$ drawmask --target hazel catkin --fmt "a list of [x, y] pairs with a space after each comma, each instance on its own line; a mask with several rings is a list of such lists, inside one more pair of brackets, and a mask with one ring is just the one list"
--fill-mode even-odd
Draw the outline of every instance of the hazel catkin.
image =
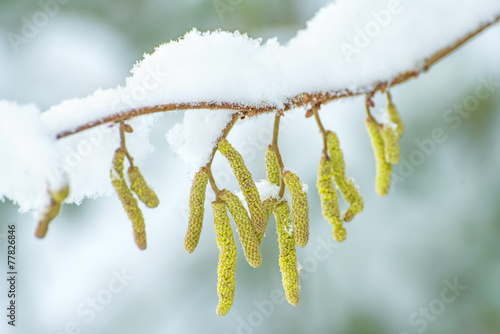
[[144, 218], [136, 200], [128, 186], [124, 178], [117, 177], [113, 172], [111, 176], [112, 183], [127, 214], [133, 225], [133, 229], [134, 237], [136, 243], [138, 247], [142, 250], [146, 249], [147, 245], [146, 238]]
[[[333, 175], [332, 161], [327, 160], [325, 156], [321, 157], [318, 172], [318, 179], [317, 186], [320, 197], [321, 206], [323, 215], [333, 227], [333, 235], [335, 239], [340, 242], [345, 240], [345, 230], [343, 227], [343, 222], [340, 216], [340, 209], [338, 203], [338, 199], [335, 188], [332, 181]], [[339, 237], [343, 234], [343, 238]], [[343, 230], [343, 233], [338, 233]]]
[[270, 144], [267, 149], [265, 154], [266, 174], [268, 181], [276, 185], [280, 186], [280, 171], [277, 158], [272, 146]]
[[338, 137], [334, 132], [328, 130], [327, 137], [327, 147], [331, 161], [333, 177], [335, 183], [339, 189], [344, 199], [349, 205], [349, 207], [343, 217], [344, 221], [349, 221], [353, 219], [356, 214], [361, 212], [363, 208], [363, 199], [358, 190], [353, 184], [351, 184], [345, 176], [345, 164]]
[[190, 253], [194, 251], [199, 241], [203, 223], [206, 188], [208, 183], [208, 176], [205, 169], [203, 168], [197, 172], [193, 180], [190, 192], [189, 205], [189, 211], [188, 226], [184, 242], [184, 247], [187, 252]]
[[299, 301], [299, 291], [300, 287], [299, 282], [299, 278], [297, 266], [297, 259], [295, 247], [294, 231], [291, 225], [290, 212], [289, 206], [287, 202], [283, 201], [277, 205], [274, 213], [277, 225], [277, 230], [280, 253], [279, 258], [279, 262], [282, 278], [282, 282], [288, 302], [293, 305], [298, 305]]
[[242, 191], [249, 208], [250, 213], [256, 232], [260, 233], [264, 232], [264, 222], [262, 202], [256, 186], [249, 171], [246, 166], [242, 157], [230, 144], [225, 138], [218, 141], [218, 148], [221, 153], [226, 158], [230, 165]]
[[307, 244], [309, 236], [309, 211], [307, 197], [307, 193], [304, 189], [304, 187], [298, 176], [294, 173], [288, 170], [283, 173], [282, 176], [286, 186], [289, 190], [292, 197], [293, 226], [295, 242], [299, 247], [303, 247]]
[[226, 205], [236, 225], [239, 238], [243, 248], [245, 257], [249, 264], [254, 267], [259, 267], [262, 261], [261, 254], [259, 248], [260, 243], [257, 238], [257, 234], [252, 224], [249, 216], [245, 208], [238, 197], [227, 189], [225, 189], [220, 192], [219, 197]]
[[217, 245], [220, 252], [217, 273], [218, 271], [217, 291], [219, 302], [216, 312], [220, 317], [227, 314], [233, 304], [235, 291], [237, 254], [237, 250], [225, 204], [221, 201], [213, 201], [212, 206]]
[[144, 179], [138, 167], [136, 166], [130, 166], [128, 170], [128, 174], [131, 186], [132, 191], [136, 193], [138, 197], [146, 206], [150, 208], [156, 208], [159, 204], [159, 200], [157, 196], [153, 190], [149, 186]]
[[50, 223], [59, 213], [61, 209], [62, 204], [69, 194], [69, 187], [70, 186], [66, 185], [59, 190], [54, 192], [49, 190], [50, 202], [39, 221], [35, 234], [39, 238], [43, 238], [46, 234]]
[[133, 232], [135, 241], [138, 247], [142, 250], [146, 249], [147, 245], [145, 227], [144, 218], [136, 200], [127, 184], [123, 174], [125, 153], [124, 149], [120, 146], [115, 152], [113, 159], [112, 168], [110, 172], [111, 181], [127, 214], [133, 225]]
[[389, 91], [388, 90], [386, 95], [388, 102], [387, 108], [387, 112], [389, 116], [390, 121], [396, 125], [396, 129], [395, 130], [398, 138], [400, 138], [402, 135], [404, 131], [404, 123], [403, 123], [399, 112], [393, 102], [392, 99], [391, 95]]
[[343, 153], [340, 147], [340, 143], [338, 137], [336, 133], [331, 131], [327, 131], [327, 145], [328, 153], [330, 157], [332, 166], [332, 170], [335, 181], [339, 180], [343, 180], [345, 176], [345, 164], [344, 160]]
[[341, 193], [343, 197], [350, 205], [348, 209], [344, 212], [343, 219], [346, 223], [347, 222], [351, 221], [354, 217], [356, 215], [363, 211], [364, 203], [363, 197], [360, 194], [358, 188], [353, 179], [349, 178], [345, 178], [340, 188], [341, 189]]
[[379, 195], [387, 195], [390, 187], [392, 167], [390, 163], [386, 162], [385, 155], [385, 148], [384, 141], [380, 132], [378, 123], [369, 117], [366, 120], [367, 129], [371, 139], [377, 166], [376, 186], [376, 190]]
[[399, 163], [400, 156], [400, 152], [398, 139], [395, 130], [389, 125], [383, 125], [379, 130], [383, 140], [384, 144], [384, 151], [385, 161], [391, 164], [395, 164]]

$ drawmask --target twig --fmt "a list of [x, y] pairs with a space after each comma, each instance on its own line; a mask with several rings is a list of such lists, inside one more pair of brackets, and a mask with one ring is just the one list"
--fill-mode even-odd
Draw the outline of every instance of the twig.
[[134, 167], [133, 160], [132, 156], [129, 153], [126, 147], [125, 132], [125, 125], [124, 121], [121, 121], [119, 122], [120, 126], [120, 133], [121, 147], [125, 152], [125, 154], [129, 162], [131, 167]]
[[[278, 141], [280, 118], [282, 116], [282, 112], [277, 112], [275, 116], [274, 124], [273, 129], [272, 147], [277, 159], [278, 165], [280, 170], [280, 174], [283, 173], [284, 167], [284, 166], [281, 155], [279, 150]], [[278, 196], [281, 198], [283, 197], [285, 189], [285, 185], [283, 180], [280, 175], [280, 188]]]
[[[211, 166], [218, 147], [216, 144], [212, 152], [210, 160], [204, 167], [207, 173], [208, 179], [217, 199], [219, 198], [219, 195], [220, 191], [216, 184], [216, 183], [215, 179], [213, 175]], [[217, 142], [222, 139], [225, 139], [236, 122], [240, 117], [239, 113], [235, 113], [232, 117], [231, 121], [227, 124], [223, 131], [221, 135], [218, 139]]]
[[327, 132], [324, 127], [320, 119], [319, 114], [319, 107], [313, 106], [312, 109], [316, 122], [321, 132], [323, 139], [323, 154], [325, 158], [329, 161], [330, 159], [328, 152], [327, 141]]

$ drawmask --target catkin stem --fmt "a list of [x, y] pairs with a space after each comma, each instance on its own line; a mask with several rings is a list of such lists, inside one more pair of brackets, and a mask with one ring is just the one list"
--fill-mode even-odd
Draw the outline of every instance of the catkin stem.
[[[219, 197], [220, 189], [217, 187], [215, 179], [213, 175], [211, 166], [216, 152], [217, 152], [218, 146], [216, 144], [212, 151], [210, 160], [204, 168], [205, 168], [208, 176], [208, 179], [217, 199]], [[238, 113], [236, 113], [232, 115], [231, 121], [227, 124], [218, 140], [225, 139], [234, 125], [240, 117]]]
[[124, 121], [122, 121], [124, 120], [120, 121], [120, 139], [121, 143], [120, 147], [125, 151], [125, 154], [129, 162], [131, 167], [134, 167], [133, 160], [134, 160], [132, 156], [129, 153], [126, 147], [126, 135], [125, 137], [126, 127]]
[[[276, 156], [280, 172], [281, 173], [283, 172], [284, 166], [280, 152], [278, 144], [278, 140], [280, 121], [281, 114], [280, 113], [276, 113], [274, 122], [273, 131], [272, 147]], [[279, 197], [282, 198], [284, 194], [285, 189], [285, 185], [283, 179], [281, 178], [280, 184]]]
[[323, 155], [327, 160], [331, 160], [330, 159], [328, 152], [327, 137], [327, 132], [324, 127], [319, 116], [319, 107], [313, 106], [312, 109], [316, 122], [319, 128], [322, 135], [323, 141]]

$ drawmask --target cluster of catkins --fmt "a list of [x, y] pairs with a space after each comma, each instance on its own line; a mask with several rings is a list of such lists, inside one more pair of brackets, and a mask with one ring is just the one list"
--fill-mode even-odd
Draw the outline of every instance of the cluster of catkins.
[[[345, 240], [346, 236], [346, 231], [343, 225], [343, 221], [348, 222], [352, 220], [356, 214], [360, 213], [363, 209], [364, 202], [353, 179], [345, 177], [345, 164], [338, 137], [333, 131], [327, 131], [327, 153], [321, 157], [318, 172], [318, 179], [317, 186], [320, 197], [323, 216], [333, 225], [333, 236], [336, 241], [341, 242]], [[343, 215], [341, 215], [336, 190], [334, 184], [336, 185], [345, 201], [350, 205]]]
[[[156, 208], [159, 204], [158, 197], [145, 181], [138, 167], [133, 165], [133, 160], [130, 156], [125, 146], [124, 131], [121, 131], [121, 146], [115, 152], [110, 173], [111, 182], [116, 191], [129, 218], [133, 224], [133, 230], [135, 242], [140, 249], [145, 249], [147, 245], [146, 239], [145, 224], [142, 212], [139, 207], [136, 199], [133, 194], [134, 192], [139, 199], [149, 208]], [[124, 171], [124, 166], [125, 156], [128, 160], [130, 165], [128, 169], [128, 178], [130, 182], [130, 188], [125, 178]], [[121, 128], [126, 128], [122, 123]]]
[[[297, 259], [295, 249], [295, 244], [302, 248], [307, 244], [309, 236], [308, 203], [305, 189], [298, 176], [289, 170], [281, 173], [275, 153], [270, 145], [266, 153], [266, 166], [267, 178], [270, 183], [280, 187], [282, 180], [289, 190], [292, 199], [291, 210], [288, 202], [283, 199], [270, 197], [262, 201], [254, 181], [241, 156], [230, 144], [225, 138], [218, 141], [218, 150], [228, 161], [239, 184], [248, 206], [248, 212], [238, 196], [226, 189], [219, 191], [216, 195], [216, 199], [212, 204], [217, 244], [220, 251], [218, 269], [218, 282], [217, 287], [219, 299], [217, 310], [217, 315], [225, 315], [231, 307], [234, 299], [237, 250], [227, 210], [233, 218], [246, 260], [251, 266], [256, 267], [260, 266], [262, 258], [259, 248], [270, 217], [273, 212], [277, 223], [277, 229], [280, 252], [279, 262], [287, 300], [293, 305], [297, 305], [299, 301], [299, 283]], [[208, 182], [207, 172], [203, 167], [195, 176], [191, 189], [189, 205], [190, 209], [188, 226], [184, 246], [187, 252], [193, 252], [198, 243], [202, 227], [206, 186]]]
[[404, 129], [404, 126], [398, 111], [392, 101], [391, 94], [387, 92], [388, 105], [386, 110], [389, 117], [389, 122], [384, 124], [380, 124], [372, 117], [369, 109], [370, 107], [368, 100], [366, 105], [368, 116], [366, 120], [367, 129], [371, 139], [376, 161], [377, 168], [376, 185], [376, 190], [379, 195], [387, 195], [389, 190], [391, 181], [392, 165], [399, 163], [400, 154], [399, 141]]

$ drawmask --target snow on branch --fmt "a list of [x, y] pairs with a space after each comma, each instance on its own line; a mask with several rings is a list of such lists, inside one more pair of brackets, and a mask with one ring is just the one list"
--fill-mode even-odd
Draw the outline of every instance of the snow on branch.
[[[264, 42], [260, 39], [252, 39], [245, 35], [220, 31], [202, 33], [194, 29], [181, 39], [159, 46], [152, 55], [146, 54], [143, 60], [134, 66], [131, 77], [127, 78], [125, 87], [99, 92], [85, 99], [66, 101], [49, 109], [45, 116], [48, 122], [57, 124], [57, 137], [61, 138], [104, 123], [112, 123], [152, 113], [192, 109], [228, 109], [249, 116], [280, 110], [287, 110], [316, 102], [323, 103], [340, 98], [378, 92], [416, 77], [485, 29], [500, 20], [500, 4], [496, 1], [484, 1], [479, 4], [470, 0], [460, 2], [444, 1], [374, 1], [340, 1], [325, 7], [286, 45], [282, 46], [274, 38]], [[61, 118], [67, 119], [68, 123], [61, 122]]]

